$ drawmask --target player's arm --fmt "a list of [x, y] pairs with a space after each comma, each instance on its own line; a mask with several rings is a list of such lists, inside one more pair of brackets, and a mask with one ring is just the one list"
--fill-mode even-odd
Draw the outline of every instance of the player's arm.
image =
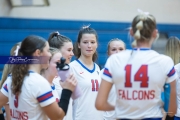
[[72, 91], [74, 91], [75, 87], [77, 84], [77, 82], [73, 74], [72, 74], [63, 82], [61, 82], [61, 84], [63, 88], [62, 93], [60, 98], [60, 102], [59, 103], [55, 102], [51, 103], [51, 104], [44, 107], [42, 107], [44, 112], [45, 112], [48, 117], [52, 120], [59, 120], [63, 119], [63, 118], [66, 114], [67, 112], [70, 99], [71, 95], [72, 95]]
[[111, 60], [113, 60], [113, 58], [111, 57], [109, 57], [105, 65], [105, 68], [103, 70], [103, 74], [101, 71], [101, 77], [102, 79], [99, 90], [98, 89], [98, 94], [95, 102], [95, 106], [97, 110], [108, 111], [114, 110], [114, 106], [109, 103], [108, 101], [109, 93], [111, 89], [113, 84], [112, 79], [112, 73], [111, 75], [112, 71], [109, 69], [112, 67], [109, 67], [114, 65], [111, 65]]
[[5, 105], [8, 101], [8, 97], [6, 96], [0, 91], [0, 108], [4, 107], [2, 106]]
[[4, 105], [4, 106], [6, 114], [6, 120], [11, 120], [10, 111], [9, 103], [7, 104]]
[[66, 115], [68, 108], [69, 102], [72, 92], [72, 91], [67, 89], [63, 89], [62, 91], [61, 98], [59, 103], [55, 102], [51, 103], [51, 104], [41, 108], [43, 109], [43, 110], [46, 114], [51, 120], [59, 120], [64, 119], [62, 118]]
[[107, 111], [114, 110], [114, 106], [113, 106], [110, 104], [109, 104], [107, 100], [108, 100], [109, 93], [111, 89], [113, 84], [102, 79], [99, 90], [98, 89], [98, 94], [96, 99], [95, 106], [97, 110]]
[[173, 116], [176, 114], [177, 110], [177, 105], [176, 96], [177, 98], [176, 91], [176, 80], [174, 80], [174, 81], [167, 84], [169, 87], [167, 89], [169, 88], [169, 90], [168, 90], [170, 94], [170, 96], [166, 96], [164, 97], [169, 97], [169, 103], [165, 103], [168, 105], [168, 110], [167, 114], [172, 117]]
[[49, 118], [51, 119], [49, 120], [62, 120], [65, 115], [64, 111], [57, 105], [57, 102], [53, 102], [53, 103], [47, 106], [43, 107], [42, 108], [45, 113], [48, 117]]
[[176, 114], [177, 108], [177, 101], [176, 86], [176, 79], [178, 78], [176, 70], [174, 69], [174, 65], [173, 60], [169, 57], [166, 56], [166, 58], [161, 60], [160, 63], [162, 67], [162, 71], [163, 69], [166, 76], [167, 76], [166, 81], [164, 87], [164, 109], [167, 113], [168, 116], [174, 116]]
[[5, 105], [8, 101], [8, 86], [7, 88], [8, 84], [7, 86], [8, 81], [6, 80], [2, 87], [0, 91], [0, 108], [4, 107], [2, 106]]

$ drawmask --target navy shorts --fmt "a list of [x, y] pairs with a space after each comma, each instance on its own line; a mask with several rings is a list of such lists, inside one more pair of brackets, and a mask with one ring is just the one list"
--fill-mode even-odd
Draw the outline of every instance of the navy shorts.
[[[162, 118], [146, 118], [144, 119], [140, 119], [143, 120], [162, 120]], [[131, 120], [129, 119], [118, 119], [121, 120]], [[180, 119], [179, 118], [179, 120], [180, 120]]]
[[174, 120], [180, 120], [180, 117], [174, 116]]

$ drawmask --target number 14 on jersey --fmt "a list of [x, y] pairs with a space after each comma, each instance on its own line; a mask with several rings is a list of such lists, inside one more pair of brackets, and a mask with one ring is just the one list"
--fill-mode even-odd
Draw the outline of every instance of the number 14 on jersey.
[[[148, 87], [148, 79], [149, 81], [148, 72], [148, 65], [141, 65], [139, 69], [135, 72], [135, 75], [133, 75], [134, 79], [132, 80], [140, 82], [140, 87]], [[131, 77], [132, 73], [131, 74], [132, 70], [132, 65], [128, 64], [127, 66], [126, 64], [125, 71], [126, 72], [125, 75], [126, 73], [125, 78], [125, 87], [132, 87]]]

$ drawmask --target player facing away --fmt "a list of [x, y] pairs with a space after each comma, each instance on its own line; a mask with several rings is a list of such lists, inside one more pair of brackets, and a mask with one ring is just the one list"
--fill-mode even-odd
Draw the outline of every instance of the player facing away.
[[[163, 106], [163, 101], [162, 103], [161, 95], [162, 91], [167, 90], [169, 95], [170, 96], [165, 96], [165, 98], [169, 97], [169, 103], [165, 103], [167, 107], [167, 113], [172, 117], [176, 112], [176, 81], [177, 75], [174, 68], [174, 64], [171, 58], [167, 56], [160, 54], [153, 50], [151, 50], [151, 46], [157, 35], [156, 23], [155, 18], [151, 15], [146, 13], [142, 13], [134, 18], [132, 22], [132, 27], [129, 33], [133, 36], [137, 43], [137, 48], [133, 48], [132, 50], [126, 50], [116, 54], [110, 56], [106, 62], [104, 71], [102, 76], [102, 80], [96, 101], [95, 107], [99, 110], [115, 110], [116, 114], [116, 119], [135, 119], [161, 120], [163, 116], [162, 110]], [[109, 92], [113, 84], [115, 85], [117, 98], [115, 107], [107, 102]]]
[[102, 112], [95, 109], [95, 100], [98, 92], [100, 81], [100, 70], [98, 65], [94, 62], [97, 58], [97, 52], [96, 54], [97, 44], [97, 32], [93, 29], [88, 26], [86, 26], [81, 28], [79, 32], [77, 41], [75, 44], [74, 49], [74, 53], [77, 59], [71, 62], [70, 65], [71, 69], [73, 72], [78, 82], [78, 86], [80, 89], [82, 93], [82, 95], [78, 98], [74, 100], [73, 101], [73, 120], [102, 120]]
[[57, 103], [55, 98], [52, 93], [52, 89], [50, 85], [46, 79], [40, 75], [40, 71], [43, 69], [47, 69], [49, 65], [49, 59], [51, 55], [49, 51], [49, 44], [44, 38], [37, 36], [32, 35], [27, 37], [22, 41], [20, 49], [18, 51], [18, 56], [20, 57], [27, 56], [31, 56], [36, 57], [34, 60], [41, 61], [37, 57], [39, 58], [43, 57], [43, 63], [39, 63], [33, 64], [34, 63], [26, 64], [27, 63], [19, 64], [14, 64], [12, 68], [12, 76], [9, 76], [3, 85], [3, 88], [1, 89], [0, 96], [0, 108], [9, 101], [9, 105], [10, 109], [11, 117], [12, 120], [22, 119], [27, 120], [46, 120], [49, 118], [52, 120], [57, 120], [62, 119], [65, 115], [67, 111], [68, 106], [70, 97], [77, 83], [72, 74], [64, 83], [61, 97], [60, 102]]
[[[108, 56], [111, 56], [113, 54], [118, 53], [126, 49], [126, 47], [125, 43], [121, 40], [117, 38], [113, 38], [115, 39], [111, 39], [108, 43], [107, 48], [107, 52]], [[109, 102], [113, 105], [115, 105], [116, 101], [116, 93], [115, 86], [113, 85], [109, 94], [108, 98], [108, 102]], [[103, 119], [106, 120], [116, 120], [115, 117], [115, 112], [114, 110], [112, 111], [105, 111], [103, 114]], [[101, 76], [103, 73], [104, 69], [101, 70]]]

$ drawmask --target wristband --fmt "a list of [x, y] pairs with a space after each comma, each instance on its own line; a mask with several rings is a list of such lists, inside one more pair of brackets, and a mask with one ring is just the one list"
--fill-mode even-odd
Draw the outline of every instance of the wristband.
[[174, 116], [172, 116], [172, 117], [167, 114], [165, 120], [174, 120]]
[[60, 100], [59, 104], [58, 102], [59, 108], [60, 106], [63, 110], [65, 114], [66, 115], [69, 103], [70, 98], [72, 93], [73, 92], [67, 89], [63, 89], [62, 92]]
[[0, 120], [5, 120], [3, 112], [1, 115], [0, 113]]

